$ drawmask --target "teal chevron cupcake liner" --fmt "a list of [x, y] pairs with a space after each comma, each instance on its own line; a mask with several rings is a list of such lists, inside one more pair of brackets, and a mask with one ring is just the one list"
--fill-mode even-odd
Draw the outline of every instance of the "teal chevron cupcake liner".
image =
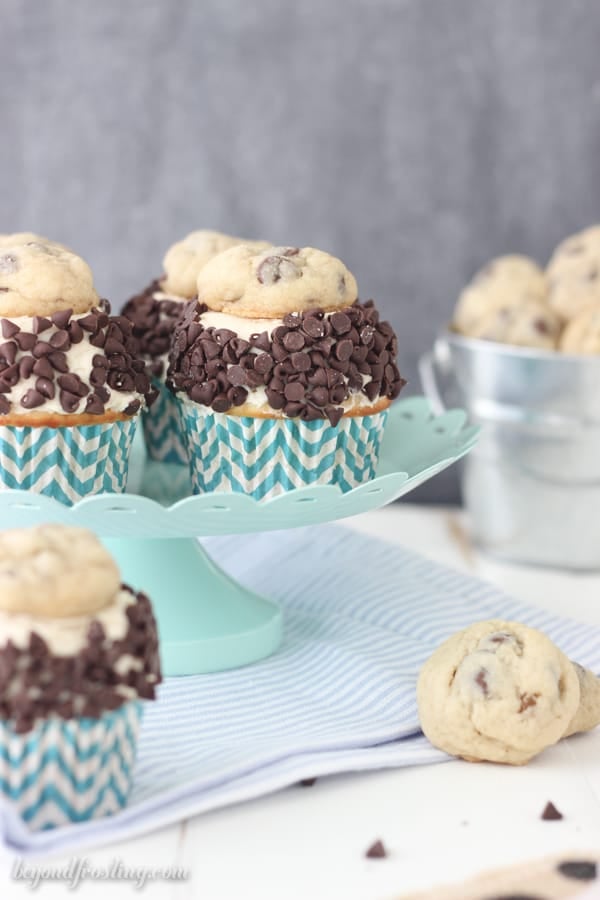
[[189, 454], [192, 484], [195, 493], [231, 491], [249, 494], [258, 500], [271, 498], [295, 488], [319, 484], [338, 485], [344, 493], [374, 477], [388, 410], [373, 415], [344, 417], [336, 427], [325, 420], [308, 422], [298, 419], [269, 419], [231, 416], [180, 399], [180, 411]]
[[181, 432], [181, 427], [177, 401], [162, 381], [153, 378], [153, 386], [159, 391], [158, 396], [150, 409], [144, 410], [142, 414], [143, 431], [148, 455], [150, 459], [160, 462], [188, 465], [187, 447]]
[[113, 814], [125, 806], [131, 789], [138, 734], [142, 716], [142, 703], [132, 700], [115, 711], [107, 712], [97, 719], [86, 718], [69, 720], [53, 717], [41, 722], [28, 733], [16, 734], [8, 722], [0, 722], [0, 796], [10, 802], [31, 830], [42, 830]]
[[89, 495], [102, 492], [121, 493], [126, 489], [129, 453], [138, 421], [133, 418], [117, 422], [59, 428], [0, 426], [0, 490], [7, 489], [29, 490], [49, 496], [69, 505]]

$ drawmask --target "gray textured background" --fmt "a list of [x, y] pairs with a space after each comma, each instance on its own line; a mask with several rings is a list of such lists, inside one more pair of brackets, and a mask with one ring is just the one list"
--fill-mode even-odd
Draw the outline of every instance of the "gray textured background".
[[[448, 316], [458, 289], [475, 268], [494, 253], [521, 250], [545, 260], [554, 243], [566, 233], [600, 218], [600, 56], [600, 5], [597, 0], [311, 0], [293, 4], [277, 0], [43, 0], [0, 0], [0, 195], [2, 203], [0, 230], [34, 229], [72, 245], [93, 264], [99, 290], [119, 303], [159, 271], [164, 247], [193, 228], [209, 227], [286, 244], [313, 244], [341, 256], [358, 277], [362, 297], [374, 296], [400, 334], [401, 368], [417, 392], [416, 359]], [[420, 498], [449, 499], [455, 496], [455, 479], [447, 474], [421, 490]]]

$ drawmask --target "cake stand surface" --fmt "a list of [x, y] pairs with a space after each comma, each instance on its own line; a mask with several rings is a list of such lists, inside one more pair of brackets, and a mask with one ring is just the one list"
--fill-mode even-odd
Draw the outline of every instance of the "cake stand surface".
[[151, 596], [158, 623], [163, 671], [167, 675], [197, 674], [241, 666], [269, 655], [278, 647], [282, 632], [282, 614], [277, 604], [244, 588], [214, 564], [196, 537], [275, 530], [319, 524], [379, 508], [395, 500], [455, 462], [474, 446], [479, 429], [465, 426], [466, 413], [455, 409], [435, 418], [425, 398], [415, 397], [395, 402], [389, 411], [376, 478], [344, 494], [337, 487], [320, 485], [290, 491], [270, 500], [256, 501], [248, 495], [226, 493], [191, 496], [187, 468], [175, 465], [147, 461], [142, 440], [133, 445], [127, 494], [95, 494], [71, 506], [32, 492], [9, 490], [0, 492], [0, 522], [3, 527], [27, 527], [44, 522], [58, 522], [90, 528], [100, 535], [119, 564], [124, 581]]

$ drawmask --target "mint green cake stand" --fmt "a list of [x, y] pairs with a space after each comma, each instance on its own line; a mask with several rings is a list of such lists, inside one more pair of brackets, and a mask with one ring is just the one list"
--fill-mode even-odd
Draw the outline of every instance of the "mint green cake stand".
[[248, 664], [270, 655], [278, 648], [282, 634], [282, 613], [277, 604], [244, 588], [215, 564], [197, 538], [211, 535], [242, 534], [315, 525], [373, 510], [392, 502], [455, 462], [475, 445], [478, 429], [465, 426], [466, 413], [455, 409], [435, 418], [425, 398], [415, 397], [395, 402], [390, 408], [376, 478], [344, 494], [335, 486], [319, 486], [297, 489], [270, 500], [256, 501], [245, 494], [221, 493], [191, 496], [186, 467], [146, 461], [143, 440], [134, 444], [127, 493], [93, 495], [70, 507], [34, 492], [11, 490], [0, 492], [0, 521], [3, 527], [26, 527], [46, 521], [83, 526], [95, 530], [118, 561], [124, 581], [151, 596], [158, 623], [163, 671], [167, 676], [212, 672]]

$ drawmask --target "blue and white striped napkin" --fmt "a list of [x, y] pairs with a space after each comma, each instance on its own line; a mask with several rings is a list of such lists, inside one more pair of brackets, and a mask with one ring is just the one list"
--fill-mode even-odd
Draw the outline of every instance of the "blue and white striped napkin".
[[422, 663], [446, 636], [476, 620], [499, 616], [524, 621], [547, 632], [571, 657], [592, 668], [600, 667], [600, 631], [532, 608], [505, 597], [491, 586], [434, 564], [406, 550], [364, 537], [344, 528], [328, 526], [287, 532], [210, 539], [206, 544], [216, 560], [244, 584], [281, 602], [285, 612], [284, 644], [273, 657], [250, 667], [216, 674], [168, 679], [161, 688], [158, 703], [147, 705], [132, 796], [128, 808], [112, 818], [36, 834], [29, 833], [6, 806], [0, 810], [3, 846], [20, 854], [58, 853], [125, 839], [198, 813], [262, 795], [309, 777], [344, 772], [438, 762], [449, 758], [430, 746], [419, 731], [415, 694], [416, 675]]

